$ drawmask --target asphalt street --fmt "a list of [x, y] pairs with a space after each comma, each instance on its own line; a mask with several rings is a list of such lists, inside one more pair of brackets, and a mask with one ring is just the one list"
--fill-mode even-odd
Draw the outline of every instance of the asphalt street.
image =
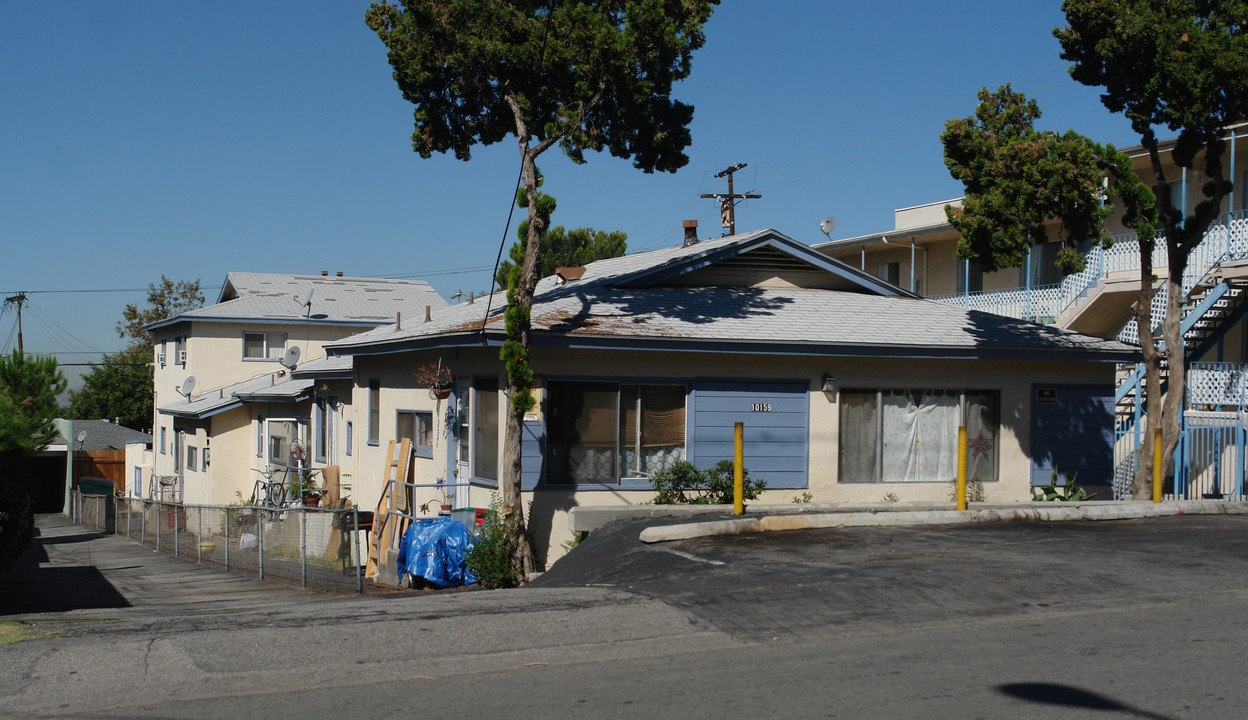
[[[691, 717], [756, 716], [874, 718], [921, 717], [1240, 717], [1248, 695], [1241, 680], [1248, 595], [1248, 517], [1189, 516], [1134, 521], [810, 530], [643, 545], [635, 540], [641, 524], [618, 524], [599, 530], [529, 587], [511, 591], [451, 591], [329, 596], [272, 586], [162, 556], [118, 538], [98, 536], [54, 518], [41, 519], [43, 541], [21, 573], [0, 575], [0, 621], [20, 620], [25, 639], [0, 647], [0, 717], [461, 717]], [[55, 610], [33, 612], [30, 601], [45, 569], [62, 579], [58, 594], [73, 594], [70, 575], [89, 576], [99, 576]]]

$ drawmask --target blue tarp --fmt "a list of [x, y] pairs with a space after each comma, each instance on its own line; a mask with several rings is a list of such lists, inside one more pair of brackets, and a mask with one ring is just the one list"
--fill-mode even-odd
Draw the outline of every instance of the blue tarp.
[[444, 588], [476, 583], [477, 577], [467, 568], [467, 556], [475, 540], [463, 524], [449, 517], [416, 520], [405, 532], [399, 547], [397, 577], [401, 582], [404, 572], [423, 579], [436, 586]]

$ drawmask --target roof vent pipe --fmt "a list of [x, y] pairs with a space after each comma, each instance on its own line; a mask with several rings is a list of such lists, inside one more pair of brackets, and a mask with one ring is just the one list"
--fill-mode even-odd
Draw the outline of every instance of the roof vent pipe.
[[344, 274], [343, 271], [336, 271], [336, 277], [343, 277]]
[[431, 322], [431, 306], [426, 305], [426, 309], [425, 318], [424, 322]]
[[688, 247], [698, 243], [697, 230], [697, 219], [685, 220], [681, 222], [684, 230], [684, 235], [683, 246]]
[[401, 312], [396, 312], [396, 330], [401, 330]]
[[321, 274], [322, 277], [327, 277], [328, 275], [328, 271], [326, 270], [322, 270], [320, 274]]

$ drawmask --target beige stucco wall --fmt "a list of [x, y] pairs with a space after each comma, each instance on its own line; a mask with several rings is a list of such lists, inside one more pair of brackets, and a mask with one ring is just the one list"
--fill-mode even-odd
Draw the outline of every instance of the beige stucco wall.
[[[950, 489], [947, 482], [883, 484], [843, 482], [838, 477], [839, 397], [830, 400], [820, 389], [823, 374], [831, 374], [841, 388], [911, 388], [996, 390], [1000, 392], [999, 481], [985, 485], [988, 501], [1029, 500], [1030, 401], [1032, 384], [1113, 384], [1113, 365], [1104, 363], [930, 360], [877, 358], [849, 359], [630, 352], [554, 351], [537, 349], [532, 356], [535, 372], [542, 377], [802, 380], [809, 384], [809, 443], [808, 490], [816, 503], [880, 502], [890, 493], [902, 501], [948, 501]], [[432, 459], [415, 458], [412, 475], [416, 483], [430, 483], [447, 472], [446, 444], [455, 442], [445, 431], [446, 402], [430, 398], [427, 390], [414, 387], [411, 369], [438, 356], [431, 353], [405, 354], [357, 358], [354, 407], [358, 410], [356, 431], [362, 506], [374, 507], [382, 489], [386, 447], [394, 432], [394, 413], [398, 408], [433, 411], [438, 430]], [[653, 498], [652, 490], [551, 489], [525, 494], [525, 502], [534, 519], [539, 556], [549, 563], [564, 553], [562, 545], [572, 538], [567, 525], [567, 510], [578, 505], [644, 504]], [[444, 362], [451, 363], [462, 382], [474, 374], [500, 372], [494, 350], [464, 350], [443, 355]], [[370, 376], [382, 380], [380, 445], [367, 447], [367, 383]], [[766, 490], [759, 503], [789, 503], [804, 490]], [[490, 488], [473, 487], [467, 504], [481, 508], [489, 504]], [[435, 496], [429, 491], [417, 495], [417, 504]], [[503, 432], [500, 427], [500, 459]]]

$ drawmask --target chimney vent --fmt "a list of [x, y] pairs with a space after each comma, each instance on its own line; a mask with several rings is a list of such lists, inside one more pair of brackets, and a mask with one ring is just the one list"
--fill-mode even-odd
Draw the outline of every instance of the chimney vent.
[[688, 247], [698, 243], [697, 230], [697, 219], [681, 221], [684, 231], [684, 237], [683, 246]]

